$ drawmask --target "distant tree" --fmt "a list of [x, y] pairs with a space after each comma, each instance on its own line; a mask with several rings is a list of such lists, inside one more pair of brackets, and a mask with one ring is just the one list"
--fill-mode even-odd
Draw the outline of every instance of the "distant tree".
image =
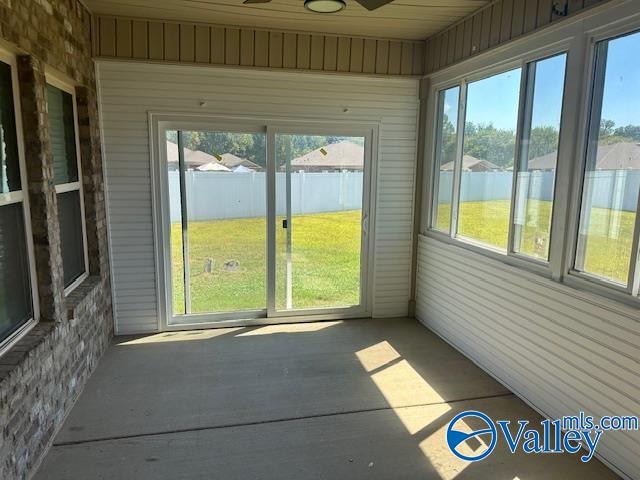
[[615, 122], [612, 120], [606, 119], [602, 119], [600, 123], [599, 135], [599, 139], [602, 139], [606, 137], [612, 136], [614, 132]]
[[614, 120], [604, 119], [600, 123], [599, 138], [599, 144], [605, 145], [623, 142], [633, 142], [640, 143], [640, 125], [630, 125], [618, 127], [616, 128]]
[[626, 126], [619, 127], [614, 130], [613, 134], [622, 138], [625, 138], [633, 142], [640, 142], [640, 125], [628, 125]]
[[512, 166], [514, 161], [515, 141], [515, 132], [508, 129], [498, 129], [490, 123], [486, 124], [475, 124], [471, 122], [467, 122], [465, 126], [464, 151], [466, 155], [469, 155], [479, 159], [486, 160], [504, 168]]
[[444, 114], [440, 140], [440, 164], [442, 165], [450, 162], [455, 159], [455, 155], [457, 139], [455, 128], [448, 115]]
[[529, 159], [531, 159], [557, 151], [559, 139], [559, 132], [554, 126], [542, 126], [540, 127], [536, 127], [531, 130], [531, 133], [529, 145]]

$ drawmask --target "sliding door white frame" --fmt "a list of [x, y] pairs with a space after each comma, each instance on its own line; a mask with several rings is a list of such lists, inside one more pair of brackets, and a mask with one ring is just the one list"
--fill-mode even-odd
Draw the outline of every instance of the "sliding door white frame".
[[[189, 329], [286, 323], [366, 317], [372, 314], [373, 261], [375, 238], [375, 193], [379, 128], [379, 123], [328, 122], [239, 117], [218, 117], [189, 114], [171, 114], [150, 112], [149, 117], [155, 260], [156, 266], [156, 285], [159, 315], [158, 330], [164, 331]], [[266, 133], [267, 157], [267, 256], [266, 269], [267, 303], [265, 309], [222, 313], [172, 315], [172, 301], [170, 223], [166, 147], [166, 132], [172, 130], [191, 131], [219, 131], [241, 133]], [[363, 195], [360, 294], [360, 304], [348, 307], [278, 311], [275, 306], [276, 257], [275, 244], [275, 194], [275, 134], [360, 136], [365, 138], [365, 161]]]

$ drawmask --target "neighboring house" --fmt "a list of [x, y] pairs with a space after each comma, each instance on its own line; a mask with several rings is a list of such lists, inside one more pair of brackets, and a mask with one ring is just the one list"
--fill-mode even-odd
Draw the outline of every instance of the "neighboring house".
[[[604, 145], [600, 145], [597, 150], [596, 163], [596, 170], [623, 170], [640, 169], [640, 144], [629, 142], [619, 142], [614, 144]], [[557, 150], [548, 154], [533, 159], [529, 161], [529, 170], [552, 170], [556, 168], [557, 154]]]
[[201, 172], [217, 171], [222, 172], [230, 172], [231, 170], [217, 161], [214, 161], [198, 167], [197, 166], [197, 170]]
[[351, 170], [362, 171], [364, 164], [364, 147], [346, 140], [324, 146], [292, 160], [291, 165], [293, 171], [317, 172]]
[[239, 157], [230, 153], [226, 153], [219, 156], [218, 161], [223, 165], [231, 170], [236, 171], [236, 168], [241, 166], [249, 170], [258, 171], [262, 170], [261, 166], [247, 159]]
[[250, 173], [256, 171], [256, 170], [249, 168], [243, 165], [237, 165], [239, 166], [233, 168], [232, 171], [234, 173]]
[[[498, 171], [502, 169], [499, 166], [493, 163], [486, 160], [481, 160], [469, 155], [464, 155], [462, 165], [462, 170], [469, 172], [477, 172]], [[441, 171], [454, 171], [454, 162], [452, 161], [446, 163], [441, 166]]]
[[[192, 170], [199, 169], [204, 166], [213, 162], [218, 162], [215, 156], [199, 151], [194, 151], [185, 147], [184, 150], [185, 162], [187, 170], [191, 169]], [[176, 143], [167, 141], [167, 161], [169, 170], [178, 170], [178, 147]]]

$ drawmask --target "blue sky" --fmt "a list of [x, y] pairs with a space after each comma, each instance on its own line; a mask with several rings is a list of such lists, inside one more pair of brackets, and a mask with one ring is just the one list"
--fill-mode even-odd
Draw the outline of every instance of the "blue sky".
[[[602, 118], [613, 120], [617, 126], [640, 125], [640, 32], [615, 39], [609, 42], [602, 114]], [[467, 120], [476, 123], [493, 123], [495, 127], [515, 130], [516, 126], [521, 70], [517, 69], [469, 84], [467, 104]], [[559, 55], [538, 62], [534, 98], [533, 126], [553, 125], [557, 127], [559, 122], [566, 55]], [[445, 100], [445, 112], [449, 113], [457, 102], [457, 95], [448, 94]], [[565, 88], [576, 88], [568, 84]]]
[[631, 124], [640, 125], [640, 32], [610, 41], [607, 58], [607, 73], [605, 79], [604, 99], [602, 113], [602, 118], [614, 120], [617, 127]]

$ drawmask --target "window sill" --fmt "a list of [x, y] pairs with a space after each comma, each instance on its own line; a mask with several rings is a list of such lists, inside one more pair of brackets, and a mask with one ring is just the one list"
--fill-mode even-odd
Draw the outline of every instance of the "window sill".
[[70, 320], [77, 317], [77, 312], [86, 305], [90, 303], [101, 282], [100, 276], [86, 276], [66, 297], [66, 303], [67, 319]]
[[0, 383], [4, 381], [11, 376], [13, 372], [17, 371], [29, 356], [55, 329], [55, 323], [51, 322], [42, 322], [35, 325], [14, 344], [8, 350], [5, 354], [0, 357]]
[[[8, 378], [22, 366], [35, 349], [45, 341], [47, 337], [53, 334], [58, 324], [55, 322], [39, 322], [34, 324], [0, 356], [0, 384]], [[78, 312], [83, 309], [96, 302], [95, 295], [99, 290], [101, 280], [99, 276], [88, 276], [66, 297], [67, 320], [72, 320], [78, 317]]]

